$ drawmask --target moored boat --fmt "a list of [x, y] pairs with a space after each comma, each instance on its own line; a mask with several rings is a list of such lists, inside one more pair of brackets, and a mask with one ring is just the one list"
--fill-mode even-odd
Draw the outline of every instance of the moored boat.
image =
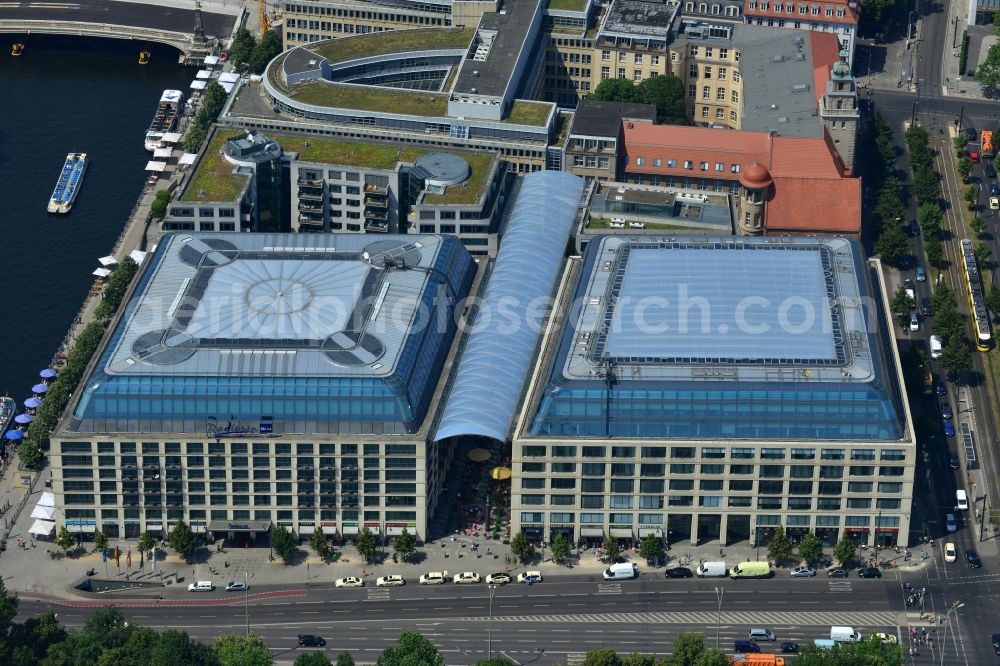
[[138, 63], [142, 65], [149, 64], [151, 56], [151, 52], [147, 50], [143, 50], [139, 52]]
[[24, 44], [20, 42], [17, 42], [12, 45], [11, 55], [16, 57], [20, 56], [24, 48]]
[[156, 112], [145, 137], [145, 149], [150, 152], [161, 146], [161, 142], [164, 134], [173, 131], [179, 115], [183, 98], [182, 90], [164, 90], [158, 104]]
[[67, 156], [55, 188], [51, 197], [47, 208], [48, 212], [64, 214], [70, 211], [77, 195], [87, 166], [87, 158], [86, 153], [71, 153]]

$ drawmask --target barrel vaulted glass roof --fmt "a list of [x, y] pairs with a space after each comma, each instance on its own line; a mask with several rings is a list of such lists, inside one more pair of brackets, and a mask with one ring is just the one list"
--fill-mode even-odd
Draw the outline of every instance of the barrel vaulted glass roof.
[[588, 246], [574, 300], [529, 432], [536, 436], [836, 440], [899, 440], [905, 431], [901, 394], [886, 331], [880, 296], [872, 291], [867, 264], [857, 243], [842, 238], [674, 238], [614, 236], [593, 240]]
[[163, 239], [87, 381], [69, 424], [72, 430], [107, 432], [198, 432], [218, 421], [267, 419], [276, 432], [321, 432], [363, 434], [410, 433], [420, 429], [454, 333], [454, 303], [467, 295], [475, 270], [474, 263], [456, 238], [433, 236], [299, 235], [287, 234], [175, 234]]
[[492, 275], [477, 313], [472, 332], [435, 438], [439, 440], [458, 435], [475, 435], [506, 441], [532, 365], [541, 331], [542, 322], [531, 317], [542, 312], [557, 283], [565, 251], [583, 189], [582, 179], [563, 172], [543, 171], [525, 176], [512, 210]]

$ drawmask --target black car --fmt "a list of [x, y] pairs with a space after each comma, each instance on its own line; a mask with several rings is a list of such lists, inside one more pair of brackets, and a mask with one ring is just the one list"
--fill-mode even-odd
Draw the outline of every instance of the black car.
[[997, 178], [997, 173], [995, 169], [992, 165], [987, 165], [985, 168], [985, 173], [987, 177], [992, 178]]
[[950, 470], [958, 470], [960, 466], [960, 461], [959, 456], [955, 453], [950, 453], [948, 457], [948, 462]]
[[941, 417], [944, 419], [949, 420], [953, 418], [953, 412], [950, 404], [946, 403], [941, 403]]
[[924, 318], [928, 318], [933, 316], [933, 309], [931, 301], [929, 297], [923, 297], [921, 300], [921, 314]]
[[691, 578], [693, 575], [692, 571], [688, 568], [684, 567], [677, 567], [665, 570], [665, 578]]
[[793, 642], [783, 642], [781, 646], [781, 652], [787, 654], [793, 654], [799, 652], [799, 645]]
[[867, 567], [859, 570], [858, 575], [861, 578], [881, 578], [882, 575], [880, 570], [876, 567]]
[[835, 568], [827, 571], [827, 576], [833, 578], [845, 578], [849, 577], [849, 571], [844, 568]]
[[971, 568], [977, 569], [982, 567], [982, 563], [980, 558], [976, 550], [972, 549], [968, 549], [966, 552], [966, 558]]
[[942, 382], [938, 382], [935, 386], [935, 392], [937, 396], [942, 396], [946, 395], [947, 391], [945, 384]]
[[915, 221], [910, 223], [908, 228], [908, 232], [911, 237], [915, 237], [919, 235], [920, 231], [919, 224]]
[[996, 654], [1000, 656], [1000, 634], [992, 634], [992, 643]]
[[312, 635], [298, 635], [298, 645], [301, 647], [322, 647], [326, 645], [326, 641], [320, 637]]

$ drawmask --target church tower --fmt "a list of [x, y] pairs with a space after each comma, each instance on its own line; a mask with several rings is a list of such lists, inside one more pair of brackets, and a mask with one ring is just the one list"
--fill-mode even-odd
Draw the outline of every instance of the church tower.
[[855, 83], [848, 60], [847, 50], [842, 50], [839, 55], [839, 61], [834, 64], [825, 92], [820, 101], [820, 115], [848, 173], [853, 174], [854, 170], [856, 141], [859, 119], [858, 98]]

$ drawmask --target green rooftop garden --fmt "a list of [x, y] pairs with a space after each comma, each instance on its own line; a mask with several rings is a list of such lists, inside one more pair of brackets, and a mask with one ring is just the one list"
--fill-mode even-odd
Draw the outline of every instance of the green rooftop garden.
[[408, 115], [447, 116], [448, 96], [436, 93], [333, 83], [322, 81], [311, 81], [293, 88], [290, 93], [297, 101], [318, 106], [395, 113]]
[[470, 168], [470, 176], [465, 183], [449, 186], [443, 194], [429, 194], [425, 196], [424, 201], [429, 204], [470, 204], [476, 202], [484, 186], [485, 180], [490, 171], [491, 166], [494, 160], [494, 156], [480, 153], [465, 153], [453, 151], [441, 151], [445, 152], [453, 152], [466, 160]]
[[399, 162], [409, 163], [431, 151], [408, 148], [398, 148], [389, 145], [335, 140], [321, 138], [279, 134], [268, 134], [281, 145], [284, 152], [296, 152], [301, 160], [321, 163], [382, 169], [391, 169]]
[[243, 136], [243, 132], [217, 131], [205, 151], [180, 200], [185, 202], [234, 201], [248, 179], [245, 175], [233, 175], [235, 166], [223, 158], [222, 151], [223, 144], [231, 138]]
[[552, 104], [548, 103], [527, 101], [525, 100], [515, 100], [507, 116], [503, 121], [507, 123], [538, 126], [544, 126], [552, 108]]
[[475, 30], [471, 29], [444, 29], [394, 30], [334, 39], [322, 43], [310, 50], [332, 62], [340, 62], [365, 57], [401, 52], [437, 49], [465, 48], [471, 43]]
[[553, 10], [575, 11], [579, 12], [584, 10], [587, 4], [587, 0], [549, 0], [548, 9]]

